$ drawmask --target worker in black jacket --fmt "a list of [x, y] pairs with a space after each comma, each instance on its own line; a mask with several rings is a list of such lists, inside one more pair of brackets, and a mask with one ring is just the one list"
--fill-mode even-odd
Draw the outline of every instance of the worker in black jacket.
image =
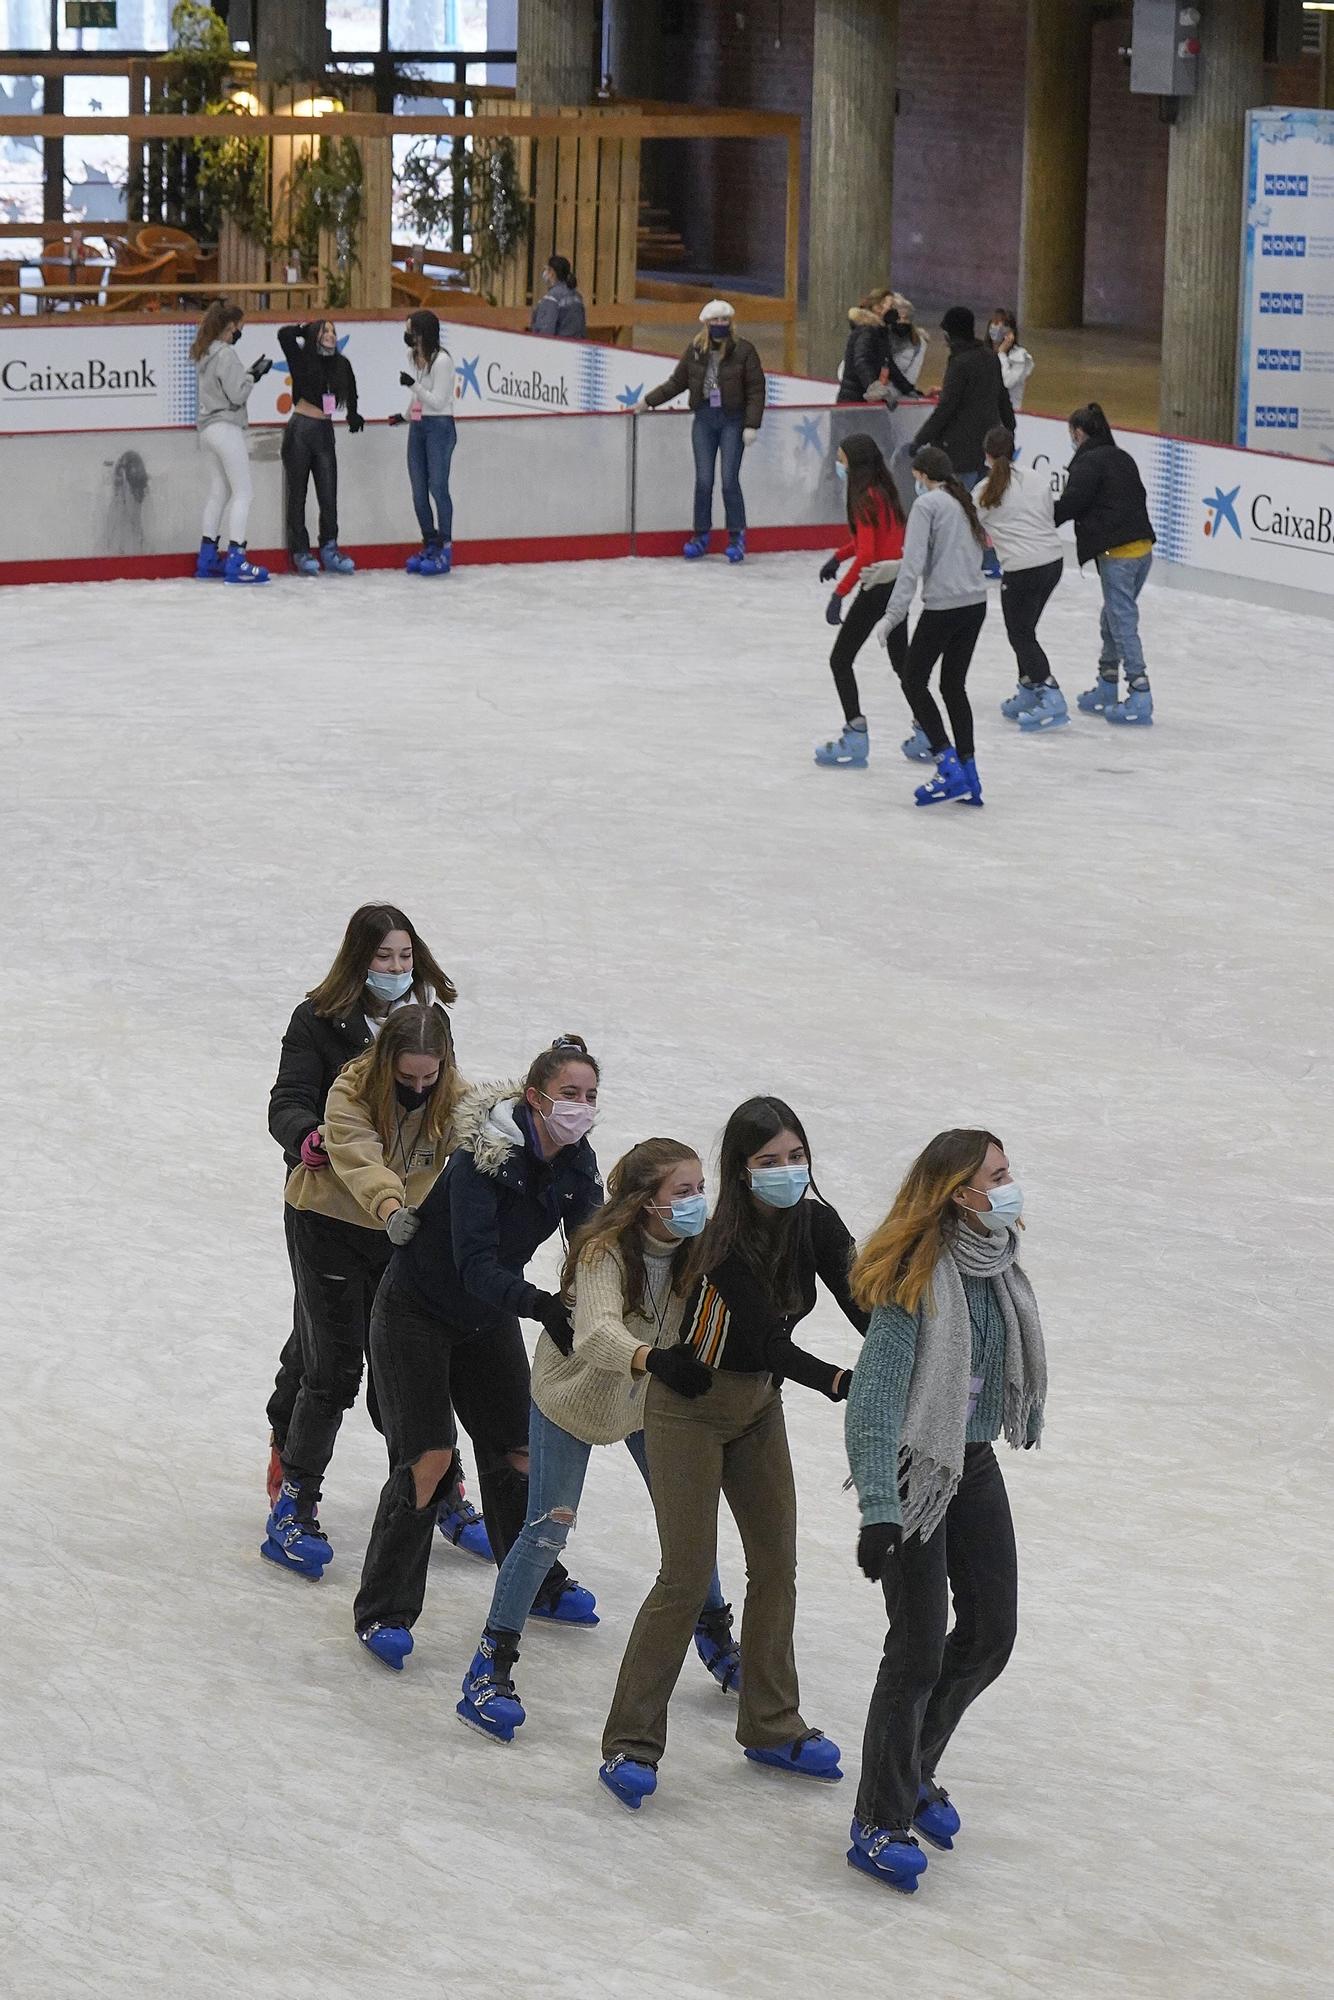
[[938, 403], [913, 440], [912, 452], [932, 444], [945, 451], [965, 489], [969, 491], [986, 476], [985, 436], [998, 423], [1014, 434], [1016, 420], [995, 351], [975, 338], [974, 314], [968, 307], [954, 305], [943, 315], [941, 324], [950, 350]]
[[[356, 564], [338, 548], [337, 471], [334, 417], [337, 410], [345, 410], [350, 435], [363, 431], [365, 421], [359, 412], [355, 374], [346, 356], [341, 352], [334, 322], [322, 320], [279, 328], [277, 337], [287, 362], [291, 383], [292, 411], [283, 435], [281, 455], [284, 469], [287, 542], [294, 570], [303, 575], [318, 575], [321, 564], [328, 573], [352, 573]], [[306, 496], [313, 472], [319, 515], [319, 561], [312, 555], [306, 520]]]
[[715, 468], [720, 453], [722, 495], [728, 539], [725, 552], [730, 563], [744, 561], [746, 516], [740, 480], [743, 451], [758, 438], [766, 399], [765, 373], [753, 343], [736, 337], [734, 308], [726, 300], [714, 299], [700, 310], [701, 330], [687, 348], [670, 376], [635, 404], [635, 414], [646, 413], [686, 392], [693, 419], [691, 430], [695, 472], [692, 534], [683, 547], [683, 556], [690, 561], [707, 555], [711, 533]]
[[[372, 1312], [370, 1347], [392, 1466], [374, 1520], [354, 1612], [357, 1635], [376, 1656], [400, 1666], [425, 1597], [433, 1511], [453, 1474], [456, 1413], [474, 1439], [486, 1526], [497, 1562], [501, 1562], [526, 1522], [530, 1370], [518, 1319], [538, 1320], [565, 1354], [573, 1348], [570, 1315], [559, 1295], [539, 1290], [524, 1273], [538, 1247], [561, 1230], [568, 1241], [603, 1202], [602, 1184], [587, 1134], [595, 1117], [600, 1071], [580, 1037], [564, 1035], [537, 1057], [523, 1080], [473, 1090], [454, 1117], [457, 1148], [416, 1215], [417, 1227], [392, 1258]], [[533, 1607], [534, 1615], [567, 1623], [596, 1624], [595, 1598], [554, 1563]]]
[[[1074, 452], [1054, 514], [1056, 524], [1074, 523], [1079, 565], [1096, 560], [1102, 591], [1099, 674], [1093, 687], [1078, 696], [1078, 708], [1117, 724], [1150, 725], [1153, 720], [1153, 700], [1139, 632], [1138, 599], [1151, 570], [1155, 537], [1142, 478], [1132, 455], [1117, 445], [1101, 406], [1092, 402], [1071, 414], [1069, 425]], [[1124, 666], [1128, 687], [1124, 700], [1119, 697], [1119, 674]]]
[[[284, 1035], [279, 1067], [269, 1100], [268, 1130], [282, 1149], [286, 1172], [302, 1164], [312, 1171], [330, 1171], [320, 1133], [329, 1089], [342, 1067], [371, 1044], [391, 1010], [410, 1004], [433, 1006], [444, 1016], [457, 997], [456, 988], [402, 910], [388, 904], [369, 904], [353, 912], [331, 969], [295, 1010]], [[293, 1326], [284, 1345], [267, 1414], [271, 1433], [268, 1490], [274, 1504], [282, 1478], [281, 1456], [301, 1381], [300, 1302], [294, 1298]], [[460, 1476], [441, 1511], [440, 1529], [454, 1545], [486, 1558], [490, 1553], [481, 1519], [463, 1494]], [[295, 1288], [295, 1209], [284, 1202], [284, 1226]], [[378, 1429], [378, 1410], [373, 1378], [368, 1377], [367, 1405]], [[373, 1288], [361, 1300], [368, 1337]]]

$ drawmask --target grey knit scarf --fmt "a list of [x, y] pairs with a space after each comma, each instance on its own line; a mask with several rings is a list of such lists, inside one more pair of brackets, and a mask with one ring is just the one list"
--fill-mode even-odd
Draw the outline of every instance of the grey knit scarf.
[[1002, 1433], [1013, 1448], [1024, 1446], [1032, 1419], [1039, 1435], [1048, 1381], [1040, 1317], [1030, 1283], [1017, 1262], [1017, 1231], [979, 1233], [963, 1224], [950, 1253], [940, 1258], [920, 1314], [915, 1358], [900, 1439], [899, 1475], [905, 1538], [915, 1533], [926, 1542], [939, 1526], [962, 1477], [972, 1348], [970, 1317], [961, 1274], [993, 1280], [1006, 1329]]

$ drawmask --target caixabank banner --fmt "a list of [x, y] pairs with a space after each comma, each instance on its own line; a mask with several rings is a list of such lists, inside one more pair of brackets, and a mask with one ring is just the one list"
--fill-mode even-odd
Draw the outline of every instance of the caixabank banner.
[[[164, 321], [139, 327], [81, 325], [73, 314], [45, 320], [12, 319], [0, 324], [0, 434], [92, 429], [149, 429], [194, 424], [196, 375], [189, 354], [195, 323]], [[672, 356], [487, 329], [464, 323], [443, 323], [442, 336], [455, 364], [457, 414], [461, 417], [624, 412], [670, 373]], [[336, 317], [339, 343], [356, 373], [361, 412], [372, 420], [406, 408], [407, 398], [398, 380], [404, 366], [403, 321]], [[267, 353], [275, 366], [257, 385], [249, 404], [252, 425], [283, 424], [291, 410], [290, 379], [277, 338], [278, 320], [248, 320], [239, 348], [244, 363]], [[768, 401], [773, 405], [832, 403], [837, 385], [777, 373], [768, 377]]]
[[1263, 108], [1248, 113], [1237, 440], [1244, 447], [1334, 461], [1334, 110]]

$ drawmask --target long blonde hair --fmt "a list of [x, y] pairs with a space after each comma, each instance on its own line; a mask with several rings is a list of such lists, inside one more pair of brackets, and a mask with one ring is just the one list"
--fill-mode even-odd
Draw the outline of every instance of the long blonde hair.
[[[648, 1292], [641, 1235], [645, 1223], [644, 1208], [671, 1169], [700, 1158], [695, 1148], [667, 1138], [651, 1138], [636, 1145], [613, 1166], [606, 1179], [607, 1201], [571, 1240], [562, 1273], [562, 1293], [572, 1296], [579, 1266], [613, 1252], [619, 1258], [624, 1272], [623, 1300], [627, 1313], [642, 1310]], [[671, 1261], [672, 1290], [680, 1294], [685, 1290], [688, 1243], [684, 1240]]]
[[455, 1065], [451, 1035], [444, 1014], [436, 1007], [409, 1005], [390, 1012], [374, 1045], [349, 1061], [340, 1073], [367, 1108], [388, 1157], [395, 1144], [404, 1115], [395, 1095], [395, 1065], [402, 1055], [427, 1055], [439, 1059], [439, 1074], [425, 1105], [420, 1137], [435, 1144], [443, 1137], [465, 1088]]
[[908, 1170], [885, 1219], [860, 1249], [851, 1268], [850, 1287], [854, 1300], [865, 1309], [892, 1303], [913, 1314], [929, 1295], [933, 1270], [954, 1242], [961, 1224], [960, 1210], [952, 1197], [968, 1185], [983, 1165], [989, 1146], [1002, 1144], [991, 1132], [969, 1128], [952, 1128], [934, 1136]]

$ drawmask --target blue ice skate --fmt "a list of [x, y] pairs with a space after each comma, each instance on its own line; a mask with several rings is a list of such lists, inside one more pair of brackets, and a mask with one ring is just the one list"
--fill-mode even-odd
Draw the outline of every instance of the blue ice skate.
[[729, 536], [725, 551], [727, 561], [732, 564], [739, 564], [745, 560], [746, 550], [746, 536], [744, 530], [732, 532]]
[[1002, 702], [1000, 711], [1006, 719], [1017, 721], [1025, 714], [1037, 706], [1039, 699], [1039, 690], [1020, 682], [1016, 688], [1015, 693]]
[[709, 534], [693, 534], [683, 546], [682, 555], [687, 560], [696, 560], [707, 556], [709, 547]]
[[318, 576], [320, 572], [320, 562], [309, 550], [292, 551], [291, 562], [293, 570], [298, 574], [304, 576]]
[[525, 1711], [516, 1693], [510, 1671], [519, 1656], [514, 1635], [494, 1633], [488, 1627], [482, 1634], [476, 1652], [462, 1681], [462, 1698], [456, 1706], [456, 1713], [461, 1721], [497, 1741], [509, 1744], [526, 1719]]
[[921, 1876], [929, 1865], [927, 1859], [913, 1838], [862, 1823], [854, 1817], [850, 1830], [852, 1844], [847, 1853], [848, 1864], [906, 1895], [915, 1893]]
[[935, 761], [935, 754], [931, 748], [930, 742], [920, 724], [915, 723], [912, 734], [901, 742], [901, 752], [908, 761], [931, 763]]
[[707, 1670], [725, 1693], [734, 1693], [739, 1689], [741, 1674], [741, 1654], [733, 1633], [731, 1605], [723, 1605], [703, 1610], [695, 1626], [694, 1641], [698, 1654]]
[[404, 568], [407, 573], [416, 574], [420, 573], [423, 564], [430, 551], [431, 544], [427, 541], [423, 541], [422, 547], [409, 555], [405, 562]]
[[1104, 709], [1104, 717], [1109, 723], [1147, 726], [1153, 723], [1153, 699], [1147, 679], [1141, 677], [1131, 682], [1125, 700], [1112, 703]]
[[960, 1815], [945, 1792], [933, 1783], [924, 1782], [919, 1786], [918, 1802], [913, 1821], [914, 1826], [931, 1844], [943, 1850], [952, 1850], [955, 1837], [961, 1830]]
[[1058, 687], [1044, 685], [1035, 690], [1036, 703], [1020, 713], [1018, 719], [1020, 729], [1028, 733], [1058, 728], [1069, 724], [1068, 706], [1064, 695]]
[[229, 544], [224, 569], [224, 580], [230, 584], [265, 584], [270, 579], [267, 567], [249, 562], [244, 545], [233, 542]]
[[829, 740], [815, 749], [814, 760], [817, 765], [828, 767], [840, 766], [865, 769], [869, 758], [869, 732], [865, 724], [859, 727], [847, 723], [838, 738]]
[[355, 573], [355, 564], [352, 558], [342, 552], [334, 540], [321, 545], [320, 552], [320, 561], [325, 571], [329, 573], [348, 574]]
[[452, 543], [436, 543], [432, 545], [430, 562], [423, 562], [421, 573], [425, 575], [449, 575], [452, 569]]
[[217, 538], [204, 537], [201, 541], [194, 574], [197, 580], [214, 580], [223, 578], [225, 566], [225, 558], [220, 552]]
[[617, 1754], [603, 1762], [598, 1771], [599, 1780], [620, 1804], [632, 1811], [639, 1811], [645, 1798], [653, 1794], [657, 1787], [657, 1767], [635, 1761], [622, 1754]]
[[410, 1631], [405, 1627], [376, 1622], [356, 1635], [367, 1650], [388, 1667], [401, 1672], [406, 1657], [412, 1652], [414, 1642]]
[[593, 1626], [599, 1623], [594, 1594], [569, 1577], [553, 1589], [549, 1581], [544, 1582], [532, 1607], [531, 1616], [553, 1622], [583, 1626]]
[[757, 1749], [747, 1748], [743, 1753], [748, 1760], [778, 1769], [786, 1773], [832, 1783], [841, 1780], [843, 1776], [839, 1763], [840, 1751], [838, 1746], [819, 1731], [810, 1731], [789, 1743], [770, 1748]]
[[487, 1562], [494, 1560], [484, 1519], [456, 1486], [439, 1506], [436, 1526], [451, 1545]]
[[1103, 713], [1118, 702], [1119, 672], [1114, 670], [1110, 673], [1100, 671], [1099, 677], [1092, 688], [1081, 693], [1077, 698], [1077, 707], [1082, 713]]
[[948, 745], [936, 758], [936, 777], [915, 790], [915, 801], [918, 806], [928, 806], [939, 802], [958, 801], [981, 807], [983, 800], [975, 760], [971, 759], [961, 763], [954, 749]]
[[277, 1501], [268, 1518], [265, 1538], [260, 1553], [280, 1567], [294, 1570], [314, 1580], [320, 1580], [333, 1552], [315, 1517], [315, 1501], [304, 1496], [296, 1485], [284, 1478]]

